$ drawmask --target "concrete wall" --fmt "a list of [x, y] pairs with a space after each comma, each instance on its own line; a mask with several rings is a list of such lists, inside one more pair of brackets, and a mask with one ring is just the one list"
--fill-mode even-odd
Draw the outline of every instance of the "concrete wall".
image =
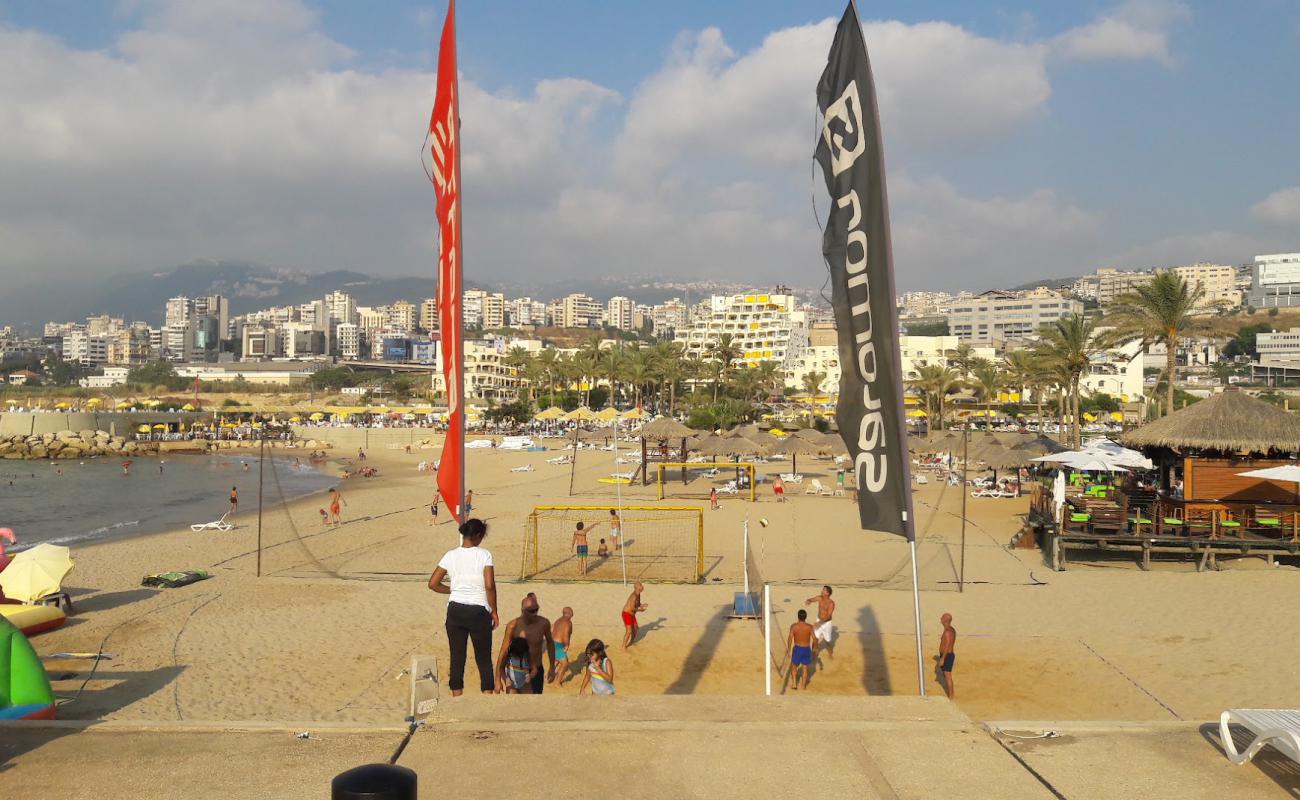
[[211, 419], [210, 413], [194, 412], [144, 412], [124, 413], [102, 412], [0, 412], [0, 435], [57, 433], [61, 431], [103, 430], [115, 435], [127, 436], [141, 424], [188, 422], [199, 419]]

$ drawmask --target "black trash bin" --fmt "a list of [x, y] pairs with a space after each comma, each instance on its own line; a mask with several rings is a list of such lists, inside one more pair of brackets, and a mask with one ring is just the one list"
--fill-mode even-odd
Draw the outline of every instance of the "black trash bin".
[[332, 782], [331, 800], [417, 800], [417, 775], [413, 770], [399, 766], [383, 764], [368, 764], [351, 769], [336, 776]]

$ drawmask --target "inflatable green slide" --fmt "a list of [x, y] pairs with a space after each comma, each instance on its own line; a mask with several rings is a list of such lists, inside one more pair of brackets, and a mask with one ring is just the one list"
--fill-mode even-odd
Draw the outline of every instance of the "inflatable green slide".
[[41, 662], [25, 636], [4, 618], [0, 616], [0, 720], [25, 719], [53, 719], [55, 715], [55, 702], [48, 678]]

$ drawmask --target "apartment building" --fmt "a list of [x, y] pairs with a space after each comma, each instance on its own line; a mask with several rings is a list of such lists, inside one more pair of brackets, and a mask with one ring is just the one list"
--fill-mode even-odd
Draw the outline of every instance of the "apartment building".
[[1198, 310], [1211, 311], [1223, 308], [1235, 308], [1241, 305], [1241, 294], [1236, 285], [1236, 269], [1232, 266], [1207, 263], [1198, 263], [1193, 265], [1177, 266], [1170, 269], [1177, 274], [1191, 287], [1200, 287], [1203, 292], [1203, 296], [1197, 305]]
[[754, 294], [714, 295], [708, 302], [709, 313], [697, 316], [686, 328], [676, 331], [674, 339], [683, 345], [687, 358], [710, 359], [713, 346], [720, 341], [723, 334], [730, 334], [739, 354], [733, 364], [753, 366], [764, 360], [776, 361], [789, 368], [788, 358], [797, 360], [808, 346], [809, 338], [806, 313], [797, 309], [797, 298], [789, 294]]
[[1101, 305], [1106, 305], [1112, 303], [1119, 297], [1132, 292], [1138, 287], [1149, 283], [1154, 277], [1154, 273], [1150, 271], [1123, 271], [1112, 268], [1101, 268], [1096, 271], [1097, 293], [1096, 298]]
[[992, 344], [1027, 340], [1036, 338], [1042, 326], [1069, 314], [1083, 312], [1083, 304], [1079, 301], [1040, 287], [1027, 292], [988, 291], [960, 303], [954, 304], [949, 313], [949, 331], [963, 342], [975, 344]]
[[1251, 289], [1249, 294], [1248, 305], [1257, 308], [1287, 307], [1300, 306], [1300, 253], [1257, 255], [1254, 260]]
[[620, 296], [614, 296], [606, 304], [605, 322], [610, 326], [622, 330], [635, 330], [636, 303], [628, 297]]

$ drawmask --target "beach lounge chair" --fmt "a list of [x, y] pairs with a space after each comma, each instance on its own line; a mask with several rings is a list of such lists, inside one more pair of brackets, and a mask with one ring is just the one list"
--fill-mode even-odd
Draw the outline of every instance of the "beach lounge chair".
[[729, 480], [726, 484], [718, 488], [718, 492], [721, 494], [725, 494], [736, 495], [739, 490], [736, 480]]
[[535, 469], [533, 465], [529, 464], [518, 466], [510, 469], [511, 473], [531, 472]]
[[825, 493], [825, 489], [819, 478], [812, 479], [809, 487], [805, 489], [804, 494], [807, 495], [821, 495]]
[[196, 532], [209, 530], [226, 531], [234, 530], [234, 525], [225, 521], [230, 512], [226, 512], [219, 520], [207, 523], [191, 524], [191, 530]]
[[[929, 478], [923, 474], [914, 474], [915, 482], [918, 484], [929, 484]], [[839, 495], [843, 495], [843, 490], [840, 489], [835, 490], [835, 494]]]
[[784, 483], [791, 484], [802, 484], [803, 480], [803, 476], [801, 474], [791, 473], [782, 473], [781, 477]]
[[[1296, 763], [1300, 763], [1300, 710], [1272, 709], [1229, 709], [1222, 713], [1220, 721], [1221, 744], [1229, 760], [1238, 765], [1245, 765], [1267, 744]], [[1249, 731], [1254, 737], [1244, 750], [1238, 751], [1229, 727], [1233, 723]]]
[[712, 478], [717, 476], [719, 471], [717, 467], [714, 467], [707, 470], [703, 473], [703, 478]]

